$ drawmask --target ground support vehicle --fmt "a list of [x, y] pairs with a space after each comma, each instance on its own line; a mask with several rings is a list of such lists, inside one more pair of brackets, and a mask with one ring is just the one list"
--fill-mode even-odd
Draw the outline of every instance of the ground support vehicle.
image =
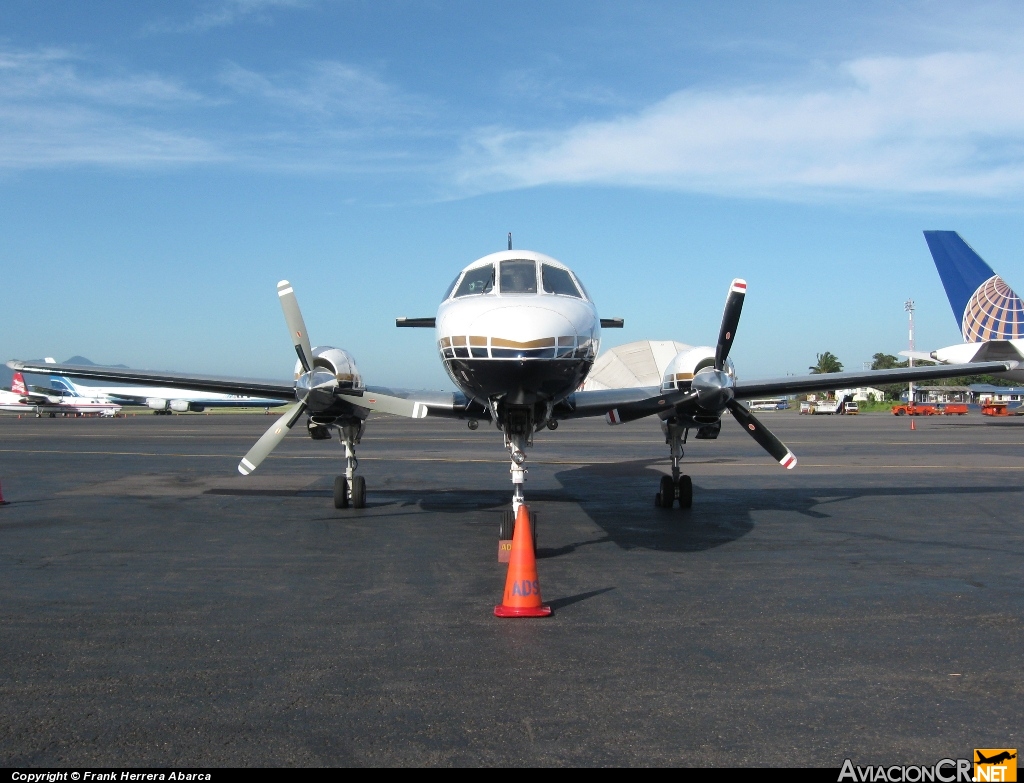
[[939, 405], [940, 413], [943, 415], [966, 415], [968, 412], [968, 408], [966, 404], [962, 403], [945, 403]]
[[1010, 412], [1007, 404], [1000, 402], [987, 402], [982, 405], [981, 414], [987, 416], [995, 416], [1000, 417], [1005, 416], [1009, 416]]
[[902, 404], [893, 406], [892, 413], [897, 416], [902, 415], [920, 416], [931, 415], [939, 415], [940, 411], [936, 406], [928, 404]]

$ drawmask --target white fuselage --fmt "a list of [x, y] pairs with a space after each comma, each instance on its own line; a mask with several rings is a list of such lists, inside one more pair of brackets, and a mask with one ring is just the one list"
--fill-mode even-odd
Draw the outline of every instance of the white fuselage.
[[512, 406], [559, 402], [576, 390], [585, 378], [600, 347], [600, 321], [595, 306], [569, 268], [554, 259], [536, 252], [513, 250], [491, 254], [468, 265], [458, 277], [436, 313], [436, 332], [439, 355], [451, 379], [466, 395], [487, 406], [499, 400]]
[[154, 386], [85, 386], [74, 382], [66, 378], [58, 378], [53, 383], [60, 383], [71, 393], [112, 403], [131, 405], [145, 405], [155, 410], [186, 410], [190, 408], [201, 410], [207, 407], [271, 407], [280, 405], [282, 401], [276, 400], [193, 390]]
[[[924, 358], [928, 360], [951, 364], [968, 363], [974, 361], [988, 361], [1009, 360], [1024, 362], [1024, 338], [1002, 341], [962, 343], [938, 349], [925, 356], [916, 351], [912, 355], [916, 358]], [[1018, 369], [1002, 373], [999, 377], [1018, 382], [1024, 381], [1024, 370]]]

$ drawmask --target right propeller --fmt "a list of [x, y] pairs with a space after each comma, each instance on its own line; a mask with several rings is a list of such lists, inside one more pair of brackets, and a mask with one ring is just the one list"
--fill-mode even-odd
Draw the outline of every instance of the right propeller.
[[733, 378], [725, 372], [726, 362], [734, 340], [745, 296], [747, 285], [743, 279], [735, 279], [731, 283], [723, 314], [718, 343], [716, 349], [714, 372], [705, 371], [693, 379], [693, 388], [697, 391], [699, 403], [704, 408], [728, 408], [736, 420], [752, 438], [785, 468], [792, 469], [797, 465], [797, 459], [784, 443], [778, 438], [743, 405], [734, 398]]

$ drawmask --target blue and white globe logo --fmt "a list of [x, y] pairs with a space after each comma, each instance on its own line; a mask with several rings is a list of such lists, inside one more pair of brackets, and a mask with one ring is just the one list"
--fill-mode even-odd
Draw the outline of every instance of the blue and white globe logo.
[[1024, 336], [1024, 303], [1006, 283], [998, 275], [994, 275], [983, 283], [969, 299], [964, 312], [962, 324], [962, 332], [965, 342], [980, 342], [994, 340], [1018, 339]]

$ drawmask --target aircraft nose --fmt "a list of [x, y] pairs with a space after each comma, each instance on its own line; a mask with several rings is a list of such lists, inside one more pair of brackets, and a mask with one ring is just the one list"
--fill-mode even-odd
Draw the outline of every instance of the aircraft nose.
[[556, 339], [562, 337], [577, 337], [577, 333], [571, 321], [562, 314], [541, 306], [521, 306], [494, 309], [483, 313], [472, 322], [470, 329], [471, 334], [478, 334], [519, 343], [530, 343], [541, 340]]

